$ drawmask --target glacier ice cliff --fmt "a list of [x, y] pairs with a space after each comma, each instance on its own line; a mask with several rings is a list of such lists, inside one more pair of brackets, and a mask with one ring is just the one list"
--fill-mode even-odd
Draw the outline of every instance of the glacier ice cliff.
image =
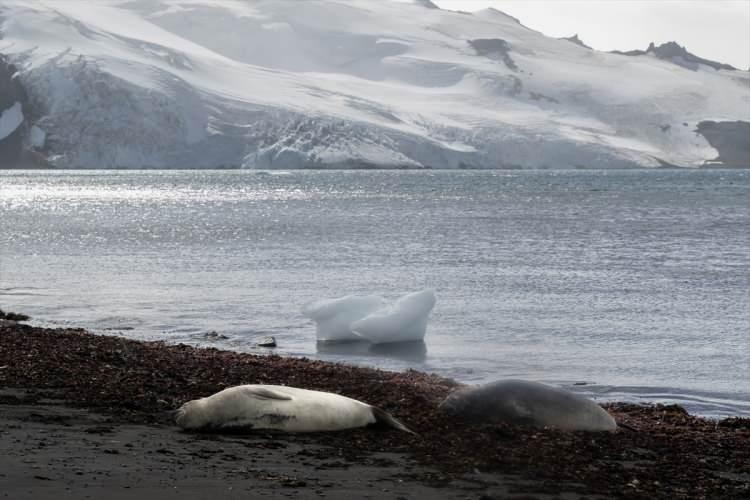
[[4, 0], [0, 8], [0, 50], [16, 70], [9, 76], [0, 69], [0, 90], [21, 84], [29, 98], [0, 102], [1, 111], [21, 102], [24, 122], [0, 142], [0, 162], [21, 158], [24, 147], [55, 167], [106, 168], [595, 168], [672, 165], [696, 167], [730, 157], [736, 166], [745, 162], [743, 148], [721, 154], [716, 147], [726, 126], [698, 126], [702, 123], [750, 123], [750, 74], [692, 56], [670, 45], [630, 56], [595, 51], [566, 39], [549, 38], [495, 9], [469, 14], [446, 11], [425, 0], [404, 3], [385, 0], [310, 0], [306, 2], [177, 0], [120, 0], [47, 2], [31, 0]]

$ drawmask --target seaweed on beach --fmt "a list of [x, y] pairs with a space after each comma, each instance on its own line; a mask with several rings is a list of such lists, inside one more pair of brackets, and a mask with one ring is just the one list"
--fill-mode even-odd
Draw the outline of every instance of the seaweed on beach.
[[[637, 430], [612, 433], [561, 432], [551, 429], [534, 429], [501, 424], [477, 425], [439, 413], [436, 405], [459, 384], [449, 379], [412, 370], [397, 373], [301, 358], [263, 356], [155, 342], [140, 342], [112, 336], [97, 336], [80, 329], [47, 330], [24, 325], [0, 326], [0, 386], [30, 389], [40, 397], [63, 399], [69, 404], [111, 413], [132, 422], [171, 424], [170, 411], [190, 399], [206, 396], [230, 386], [249, 383], [287, 385], [338, 393], [381, 407], [419, 433], [418, 437], [390, 431], [358, 430], [314, 435], [315, 442], [337, 448], [343, 456], [357, 461], [363, 452], [394, 451], [410, 453], [418, 462], [441, 470], [439, 481], [448, 481], [465, 473], [513, 473], [534, 481], [534, 491], [559, 492], [563, 488], [583, 494], [658, 498], [685, 497], [746, 498], [750, 491], [750, 420], [738, 418], [716, 421], [693, 417], [679, 406], [615, 404], [606, 407], [620, 421]], [[301, 439], [292, 435], [276, 439]]]

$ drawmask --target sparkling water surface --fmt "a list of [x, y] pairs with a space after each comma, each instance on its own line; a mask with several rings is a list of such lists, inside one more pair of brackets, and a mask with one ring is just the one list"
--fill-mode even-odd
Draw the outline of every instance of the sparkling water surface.
[[[275, 335], [279, 346], [274, 352], [402, 370], [410, 367], [474, 383], [515, 376], [569, 386], [604, 400], [678, 402], [699, 415], [750, 415], [750, 170], [635, 170], [625, 171], [0, 171], [0, 308], [31, 314], [39, 325], [80, 326], [99, 332], [141, 339], [157, 339], [260, 353], [254, 343], [262, 336]], [[390, 298], [427, 287], [435, 289], [438, 299], [424, 344], [403, 349], [354, 345], [325, 347], [316, 345], [314, 325], [299, 313], [307, 301], [353, 294], [380, 294]], [[229, 338], [206, 338], [212, 330]]]

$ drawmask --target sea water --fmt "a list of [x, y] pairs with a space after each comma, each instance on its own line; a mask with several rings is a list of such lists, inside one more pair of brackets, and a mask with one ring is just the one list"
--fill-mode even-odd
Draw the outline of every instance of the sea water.
[[[571, 387], [604, 400], [676, 402], [703, 416], [750, 415], [750, 170], [658, 170], [612, 171], [0, 171], [0, 308], [27, 313], [43, 326], [82, 326], [96, 332], [140, 339], [157, 339], [256, 353], [269, 352], [255, 346], [260, 337], [275, 336], [278, 354], [326, 359], [397, 370], [414, 368], [474, 383], [510, 377], [538, 380]], [[337, 346], [316, 345], [314, 324], [300, 313], [309, 301], [355, 294], [376, 294], [391, 299], [428, 287], [438, 294], [424, 344], [398, 348], [360, 344]]]

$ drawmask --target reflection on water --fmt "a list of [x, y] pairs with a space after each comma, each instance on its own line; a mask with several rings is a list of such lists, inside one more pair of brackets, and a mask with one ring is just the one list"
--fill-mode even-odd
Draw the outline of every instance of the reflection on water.
[[332, 355], [352, 357], [384, 357], [414, 363], [421, 363], [425, 361], [427, 354], [427, 347], [424, 341], [420, 341], [379, 344], [373, 344], [364, 341], [340, 342], [317, 342], [316, 347], [318, 353]]
[[427, 346], [423, 340], [416, 341], [396, 343], [376, 344], [372, 345], [369, 350], [370, 353], [377, 356], [382, 356], [414, 362], [422, 362], [426, 359], [427, 351]]

